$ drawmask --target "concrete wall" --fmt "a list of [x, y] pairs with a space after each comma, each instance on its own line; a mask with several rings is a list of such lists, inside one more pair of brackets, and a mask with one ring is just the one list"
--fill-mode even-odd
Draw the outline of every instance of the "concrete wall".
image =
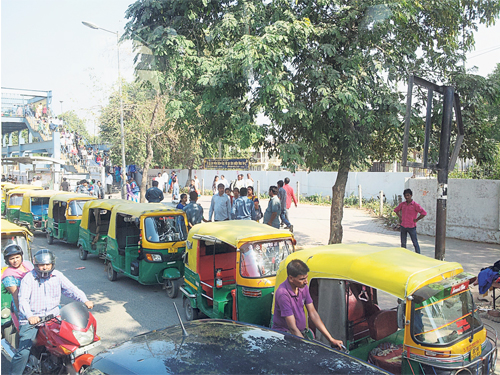
[[[447, 213], [447, 237], [482, 242], [500, 244], [500, 180], [484, 180], [450, 179], [448, 186]], [[417, 226], [417, 232], [429, 235], [435, 235], [437, 179], [407, 179], [407, 185], [413, 192], [413, 199], [423, 207], [428, 213], [427, 217], [419, 222]]]
[[[224, 175], [226, 179], [230, 181], [236, 179], [238, 173], [243, 173], [245, 178], [247, 173], [250, 173], [255, 182], [254, 186], [258, 187], [257, 180], [260, 184], [260, 193], [266, 193], [269, 186], [276, 185], [278, 180], [284, 180], [285, 176], [291, 179], [290, 185], [294, 188], [297, 194], [297, 183], [299, 183], [300, 196], [308, 196], [318, 194], [325, 196], [331, 196], [333, 186], [337, 176], [337, 172], [300, 172], [292, 173], [285, 171], [228, 171], [206, 170], [193, 170], [192, 176], [197, 175], [201, 184], [204, 179], [204, 189], [211, 189], [214, 177]], [[351, 194], [358, 195], [358, 185], [362, 185], [362, 193], [364, 198], [378, 197], [380, 190], [383, 190], [385, 195], [388, 200], [392, 200], [395, 195], [402, 195], [404, 188], [406, 179], [412, 176], [412, 173], [355, 172], [350, 172], [346, 187], [346, 196], [350, 196]], [[188, 170], [176, 170], [181, 186], [185, 184], [188, 178]], [[157, 175], [158, 172], [163, 172], [163, 170], [152, 169], [148, 174], [150, 178]], [[170, 173], [171, 169], [166, 171]]]

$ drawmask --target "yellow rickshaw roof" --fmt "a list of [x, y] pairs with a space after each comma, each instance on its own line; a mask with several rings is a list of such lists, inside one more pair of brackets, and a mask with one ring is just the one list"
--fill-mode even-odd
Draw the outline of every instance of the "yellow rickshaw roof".
[[130, 215], [134, 217], [139, 217], [145, 215], [149, 213], [154, 213], [163, 211], [175, 214], [181, 213], [185, 212], [183, 210], [172, 208], [160, 203], [131, 203], [130, 201], [126, 201], [127, 203], [118, 204], [113, 207], [113, 211], [124, 213]]
[[33, 236], [31, 232], [27, 229], [24, 227], [22, 227], [10, 222], [5, 219], [1, 219], [1, 233], [4, 234], [12, 234], [16, 233], [25, 234], [32, 236]]
[[30, 191], [37, 191], [44, 190], [40, 187], [16, 187], [16, 188], [9, 190], [6, 194], [9, 196], [13, 194], [17, 194], [22, 193], [23, 195]]
[[29, 190], [24, 193], [23, 198], [22, 204], [20, 210], [22, 212], [26, 213], [30, 213], [31, 211], [31, 206], [30, 202], [32, 197], [51, 197], [54, 195], [59, 193], [59, 191], [53, 190]]
[[309, 278], [328, 278], [350, 280], [381, 290], [402, 299], [413, 294], [417, 290], [424, 286], [461, 273], [463, 269], [459, 263], [453, 262], [440, 261], [403, 248], [389, 247], [383, 247], [365, 244], [336, 244], [301, 250], [291, 254], [287, 257], [286, 261], [281, 263], [276, 282], [277, 287], [286, 279], [286, 265], [293, 259], [301, 259], [310, 267]]
[[59, 192], [51, 197], [51, 201], [64, 201], [75, 200], [79, 200], [98, 199], [95, 197], [84, 194], [75, 193], [67, 192]]
[[94, 209], [98, 208], [102, 209], [111, 210], [115, 205], [122, 204], [126, 204], [127, 200], [121, 199], [94, 199], [96, 200], [91, 200], [85, 203], [84, 207], [83, 205], [82, 217], [80, 225], [83, 229], [88, 229], [89, 215], [89, 209]]
[[17, 186], [18, 185], [8, 182], [3, 182], [1, 183], [1, 187], [2, 189], [9, 188], [13, 188]]
[[194, 226], [189, 232], [189, 238], [204, 237], [213, 237], [238, 248], [241, 243], [255, 240], [294, 237], [289, 231], [276, 229], [268, 225], [263, 224], [250, 220], [229, 220], [227, 221], [201, 223]]

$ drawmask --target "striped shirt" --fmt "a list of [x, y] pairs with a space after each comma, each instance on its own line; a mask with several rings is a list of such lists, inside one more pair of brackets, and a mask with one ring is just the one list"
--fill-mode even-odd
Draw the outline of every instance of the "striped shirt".
[[39, 278], [34, 269], [25, 275], [21, 283], [19, 294], [20, 316], [19, 320], [21, 325], [28, 324], [28, 318], [34, 316], [42, 317], [51, 314], [58, 315], [61, 294], [80, 302], [87, 302], [88, 300], [85, 294], [66, 278], [61, 272], [54, 270], [49, 278]]

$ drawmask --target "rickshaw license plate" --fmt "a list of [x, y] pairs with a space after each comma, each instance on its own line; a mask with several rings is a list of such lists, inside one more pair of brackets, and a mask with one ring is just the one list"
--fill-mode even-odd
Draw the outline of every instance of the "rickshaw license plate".
[[177, 253], [177, 248], [170, 248], [169, 250], [168, 248], [168, 253]]
[[481, 345], [478, 345], [473, 348], [472, 349], [470, 353], [470, 361], [472, 361], [476, 358], [481, 354]]

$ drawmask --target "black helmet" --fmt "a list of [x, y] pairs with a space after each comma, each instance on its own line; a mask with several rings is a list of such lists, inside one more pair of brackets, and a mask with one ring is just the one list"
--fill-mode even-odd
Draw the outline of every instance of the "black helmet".
[[[41, 249], [34, 255], [33, 259], [34, 269], [37, 274], [40, 278], [48, 278], [51, 274], [55, 268], [55, 256], [52, 252], [47, 249]], [[52, 264], [52, 268], [48, 271], [40, 271], [38, 265], [42, 265], [45, 264]]]
[[22, 247], [16, 244], [11, 244], [7, 246], [6, 246], [3, 252], [5, 262], [8, 263], [8, 260], [11, 256], [16, 255], [23, 255], [23, 252]]

